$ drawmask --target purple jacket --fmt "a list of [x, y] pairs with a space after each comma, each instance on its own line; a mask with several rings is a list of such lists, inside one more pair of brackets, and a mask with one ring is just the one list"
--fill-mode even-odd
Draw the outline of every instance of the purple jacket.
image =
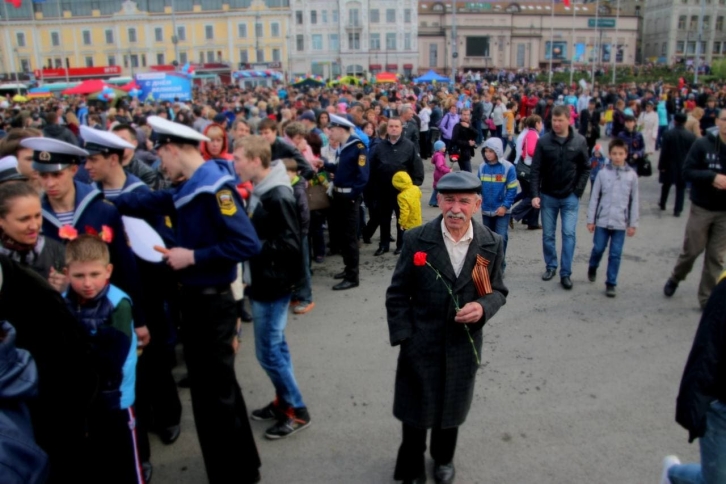
[[450, 141], [452, 138], [454, 126], [459, 123], [461, 117], [457, 114], [452, 115], [450, 112], [447, 112], [439, 123], [439, 127], [441, 132], [441, 137]]

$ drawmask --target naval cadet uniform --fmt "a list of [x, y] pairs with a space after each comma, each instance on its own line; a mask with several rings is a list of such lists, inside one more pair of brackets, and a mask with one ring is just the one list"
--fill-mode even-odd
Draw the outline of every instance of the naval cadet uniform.
[[[137, 257], [136, 259], [143, 289], [142, 298], [138, 303], [145, 315], [151, 340], [138, 358], [135, 402], [139, 456], [146, 472], [150, 472], [150, 445], [147, 433], [154, 428], [158, 430], [162, 441], [169, 444], [178, 438], [182, 408], [172, 370], [174, 346], [171, 342], [171, 324], [165, 310], [165, 303], [170, 295], [167, 288], [173, 284], [170, 270], [165, 264], [149, 262]], [[133, 145], [113, 133], [81, 126], [81, 134], [90, 156], [100, 154], [107, 157], [116, 154], [122, 161], [124, 149], [134, 149]], [[106, 199], [112, 201], [124, 193], [151, 193], [150, 188], [136, 176], [125, 172], [126, 177], [123, 187], [118, 190], [106, 190], [99, 181], [92, 184], [103, 193]], [[144, 218], [162, 237], [168, 246], [172, 240], [171, 229], [165, 223], [165, 218], [161, 216], [152, 216]]]
[[[194, 251], [195, 264], [176, 272], [181, 292], [181, 327], [196, 427], [209, 482], [213, 484], [233, 481], [241, 483], [258, 482], [261, 464], [247, 415], [246, 407], [234, 370], [234, 353], [231, 343], [235, 335], [237, 309], [230, 285], [236, 278], [237, 264], [259, 254], [262, 246], [244, 210], [242, 200], [237, 191], [231, 163], [223, 160], [211, 160], [201, 165], [187, 181], [173, 188], [149, 193], [123, 193], [115, 201], [122, 213], [176, 215], [175, 238], [178, 246]], [[197, 146], [200, 141], [209, 139], [193, 129], [152, 115], [147, 121], [156, 133], [156, 148], [168, 143]]]
[[[110, 282], [124, 291], [136, 303], [141, 300], [140, 280], [134, 256], [128, 244], [120, 215], [112, 203], [104, 199], [102, 192], [90, 185], [74, 181], [75, 199], [73, 213], [57, 214], [50, 204], [48, 196], [44, 194], [41, 199], [43, 220], [42, 231], [44, 236], [62, 243], [68, 242], [60, 236], [60, 230], [64, 225], [69, 225], [76, 229], [78, 234], [89, 233], [101, 233], [104, 225], [110, 227], [114, 235], [112, 241], [108, 244], [111, 260], [114, 267]], [[87, 157], [89, 152], [74, 145], [53, 138], [32, 137], [21, 140], [21, 147], [33, 150], [33, 169], [42, 173], [58, 172], [73, 165], [79, 165], [81, 157]], [[134, 325], [137, 328], [145, 326], [145, 318], [135, 303], [133, 307]]]
[[351, 134], [346, 143], [338, 149], [336, 153], [337, 163], [325, 163], [325, 169], [334, 174], [333, 200], [331, 207], [331, 222], [334, 227], [330, 233], [333, 238], [338, 240], [331, 240], [331, 246], [336, 247], [342, 252], [345, 268], [343, 272], [334, 277], [343, 281], [332, 288], [336, 290], [345, 290], [359, 285], [359, 255], [358, 238], [359, 216], [362, 194], [369, 177], [369, 168], [366, 147], [362, 140], [353, 133], [355, 126], [348, 120], [336, 115], [331, 115], [330, 127], [337, 127], [347, 129]]

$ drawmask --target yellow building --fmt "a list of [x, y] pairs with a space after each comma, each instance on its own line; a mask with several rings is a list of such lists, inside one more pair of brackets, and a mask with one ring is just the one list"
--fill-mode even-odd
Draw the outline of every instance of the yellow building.
[[103, 67], [115, 67], [104, 71], [116, 75], [131, 75], [136, 72], [151, 70], [152, 66], [169, 65], [173, 62], [203, 64], [196, 70], [212, 72], [236, 70], [249, 64], [263, 64], [269, 68], [288, 71], [288, 46], [289, 0], [124, 0], [75, 0], [71, 1], [51, 0], [37, 4], [27, 0], [17, 9], [3, 2], [0, 26], [0, 70], [8, 77], [8, 73], [43, 74], [49, 79], [58, 77], [58, 70], [68, 66], [72, 74], [80, 77], [82, 72], [103, 74]]

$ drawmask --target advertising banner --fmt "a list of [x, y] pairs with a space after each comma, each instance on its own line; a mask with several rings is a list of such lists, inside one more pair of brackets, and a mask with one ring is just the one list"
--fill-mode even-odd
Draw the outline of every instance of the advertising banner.
[[555, 60], [568, 60], [567, 49], [567, 42], [563, 41], [557, 41], [553, 42], [547, 41], [545, 47], [545, 59], [549, 60], [551, 56]]
[[135, 80], [140, 89], [139, 100], [143, 102], [150, 101], [173, 101], [177, 99], [181, 101], [186, 101], [191, 100], [192, 94], [191, 80], [189, 75], [179, 72], [150, 72], [137, 74]]

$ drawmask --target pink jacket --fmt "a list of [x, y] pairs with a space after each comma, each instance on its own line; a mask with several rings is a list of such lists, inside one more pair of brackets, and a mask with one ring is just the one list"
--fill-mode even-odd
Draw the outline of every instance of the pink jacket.
[[443, 176], [451, 171], [451, 170], [446, 163], [445, 156], [442, 152], [436, 152], [433, 157], [431, 162], [435, 165], [434, 178], [433, 187], [435, 190], [439, 181]]

